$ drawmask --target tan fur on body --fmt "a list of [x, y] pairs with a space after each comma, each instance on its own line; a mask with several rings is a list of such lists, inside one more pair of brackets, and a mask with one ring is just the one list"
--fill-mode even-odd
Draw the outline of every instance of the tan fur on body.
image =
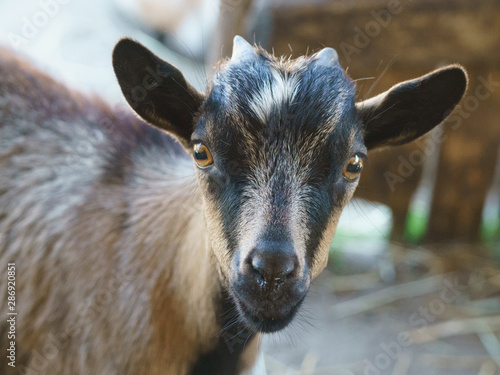
[[[217, 342], [220, 328], [217, 324], [215, 298], [219, 291], [218, 273], [210, 258], [199, 193], [190, 158], [163, 147], [140, 147], [141, 133], [145, 125], [129, 112], [124, 115], [112, 110], [96, 99], [90, 100], [68, 90], [6, 51], [0, 51], [0, 133], [0, 231], [1, 235], [0, 264], [4, 267], [10, 262], [16, 262], [17, 354], [16, 369], [8, 368], [5, 354], [0, 359], [0, 373], [9, 374], [21, 369], [27, 374], [185, 374], [196, 356], [211, 349]], [[111, 144], [133, 149], [116, 167], [116, 175], [109, 173]], [[0, 336], [6, 339], [8, 327], [4, 319], [0, 325]], [[128, 132], [135, 132], [138, 141], [127, 141]], [[0, 290], [6, 290], [7, 277], [1, 277]], [[6, 298], [1, 298], [0, 311], [7, 311]], [[7, 340], [2, 339], [1, 350], [6, 353]], [[157, 137], [167, 137], [156, 130]], [[249, 365], [255, 360], [244, 358]], [[171, 148], [179, 148], [171, 141]]]

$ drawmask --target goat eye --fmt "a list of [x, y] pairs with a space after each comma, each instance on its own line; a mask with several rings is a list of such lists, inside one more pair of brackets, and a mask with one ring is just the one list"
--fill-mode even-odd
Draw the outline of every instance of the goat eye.
[[363, 168], [363, 162], [362, 158], [357, 155], [351, 157], [344, 169], [343, 174], [344, 178], [348, 180], [349, 181], [353, 181], [357, 178], [358, 178]]
[[200, 168], [206, 168], [213, 164], [213, 159], [211, 154], [207, 147], [203, 144], [201, 143], [197, 143], [196, 145], [195, 143], [193, 155], [196, 163]]

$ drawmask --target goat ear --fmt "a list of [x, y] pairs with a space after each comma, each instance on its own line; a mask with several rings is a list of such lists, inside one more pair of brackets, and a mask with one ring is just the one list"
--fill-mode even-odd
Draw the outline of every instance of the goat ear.
[[126, 38], [120, 40], [116, 45], [113, 52], [113, 67], [121, 89], [127, 101], [137, 114], [152, 125], [173, 134], [183, 146], [187, 147], [194, 128], [194, 120], [205, 98], [187, 82], [180, 71], [172, 65], [159, 58], [139, 43], [131, 39]]
[[369, 150], [381, 146], [405, 144], [423, 135], [442, 122], [451, 112], [461, 99], [466, 89], [468, 81], [466, 71], [460, 66], [454, 64], [432, 72], [419, 78], [400, 83], [384, 93], [356, 104], [360, 118], [363, 123], [365, 144]]

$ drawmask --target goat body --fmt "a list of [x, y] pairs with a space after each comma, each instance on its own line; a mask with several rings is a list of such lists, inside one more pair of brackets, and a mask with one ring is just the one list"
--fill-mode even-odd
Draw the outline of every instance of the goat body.
[[[353, 89], [335, 60], [336, 54], [330, 49], [289, 64], [253, 48], [236, 38], [233, 58], [218, 73], [209, 95], [198, 93], [185, 82], [180, 72], [131, 40], [119, 41], [114, 54], [114, 68], [126, 99], [146, 123], [124, 108], [111, 108], [97, 98], [88, 98], [68, 89], [4, 49], [0, 53], [0, 247], [0, 264], [16, 263], [16, 370], [4, 355], [0, 361], [0, 373], [20, 371], [27, 374], [229, 374], [249, 372], [257, 357], [260, 332], [276, 331], [286, 326], [296, 313], [313, 277], [324, 267], [339, 214], [351, 196], [357, 183], [363, 149], [411, 141], [439, 123], [461, 97], [466, 85], [465, 72], [456, 66], [398, 86], [389, 93], [354, 106]], [[411, 102], [407, 97], [415, 90], [417, 110], [433, 90], [439, 91], [428, 116], [415, 121], [406, 120]], [[322, 101], [321, 92], [333, 92], [329, 87], [314, 87], [314, 81], [338, 86], [337, 93], [330, 102], [314, 107], [316, 117], [292, 103], [291, 97], [309, 107]], [[223, 183], [216, 179], [227, 170], [227, 159], [235, 160], [243, 173], [229, 173]], [[395, 129], [385, 114], [395, 106], [395, 122], [411, 123], [411, 127]], [[440, 93], [441, 80], [454, 86], [446, 101]], [[6, 338], [10, 325], [0, 322], [0, 336]], [[314, 74], [333, 75], [331, 82], [318, 81]], [[301, 110], [289, 118], [282, 116], [285, 109]], [[297, 132], [281, 128], [287, 122], [297, 126]], [[194, 161], [201, 168], [194, 168], [190, 153], [195, 143]], [[7, 278], [0, 279], [0, 290], [6, 290]], [[290, 152], [296, 142], [301, 143], [300, 152]], [[257, 79], [245, 81], [245, 69]], [[236, 117], [239, 121], [233, 130], [228, 127]], [[6, 311], [6, 300], [2, 298], [0, 311]], [[147, 67], [141, 77], [139, 66]], [[329, 132], [335, 135], [330, 146]]]
[[[31, 66], [4, 50], [0, 67], [1, 142], [0, 155], [1, 265], [15, 261], [17, 293], [17, 367], [39, 374], [129, 374], [186, 374], [201, 354], [215, 350], [222, 322], [218, 321], [222, 306], [218, 276], [209, 255], [192, 161], [170, 136], [145, 124], [129, 111], [114, 111], [97, 99], [89, 99], [67, 89]], [[1, 373], [8, 373], [7, 359], [2, 355]], [[8, 325], [3, 321], [1, 327], [1, 337], [7, 337]], [[6, 277], [1, 279], [1, 288], [5, 290]], [[219, 374], [224, 372], [222, 360]]]

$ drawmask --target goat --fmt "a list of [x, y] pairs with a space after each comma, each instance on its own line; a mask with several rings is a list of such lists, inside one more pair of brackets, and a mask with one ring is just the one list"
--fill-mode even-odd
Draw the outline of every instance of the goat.
[[[71, 91], [7, 51], [2, 51], [0, 66], [0, 182], [1, 264], [16, 263], [16, 300], [15, 363], [1, 355], [0, 372], [6, 375], [13, 365], [24, 374], [186, 374], [241, 374], [250, 372], [258, 357], [260, 333], [280, 331], [293, 320], [314, 278], [323, 270], [341, 212], [355, 191], [368, 149], [406, 143], [418, 138], [443, 121], [461, 99], [468, 83], [463, 67], [451, 65], [398, 85], [374, 98], [355, 103], [355, 87], [340, 66], [336, 52], [330, 48], [294, 60], [278, 58], [236, 36], [231, 58], [220, 63], [207, 93], [197, 92], [175, 68], [132, 39], [120, 39], [113, 52], [113, 67], [126, 101], [139, 117], [130, 111], [113, 109], [98, 99]], [[0, 325], [3, 350], [9, 328], [4, 319]], [[0, 278], [1, 290], [7, 290], [7, 277]], [[6, 312], [6, 298], [1, 299], [1, 311]]]

